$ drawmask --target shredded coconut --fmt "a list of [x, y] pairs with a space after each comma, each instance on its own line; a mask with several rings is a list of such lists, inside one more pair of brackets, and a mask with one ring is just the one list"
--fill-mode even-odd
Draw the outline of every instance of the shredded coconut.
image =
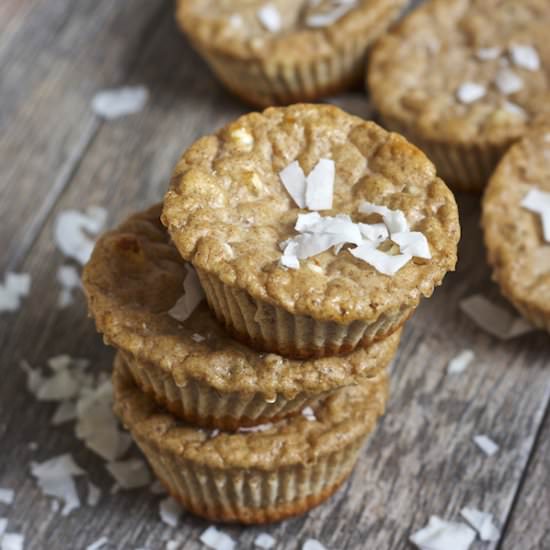
[[432, 257], [427, 239], [421, 232], [400, 232], [391, 234], [391, 240], [399, 245], [401, 253], [424, 259], [431, 259]]
[[500, 69], [496, 76], [495, 83], [500, 92], [505, 95], [515, 94], [523, 88], [523, 81], [520, 76], [510, 69], [506, 68]]
[[5, 532], [6, 532], [8, 523], [8, 520], [5, 518], [1, 518], [0, 516], [0, 541], [2, 536]]
[[80, 264], [84, 265], [89, 259], [93, 250], [94, 242], [88, 235], [97, 235], [103, 227], [106, 220], [106, 212], [103, 208], [97, 207], [89, 207], [85, 213], [75, 210], [67, 210], [60, 213], [57, 217], [54, 230], [54, 235], [56, 243], [61, 252], [66, 256], [77, 260]]
[[327, 210], [332, 208], [333, 198], [333, 191], [335, 175], [335, 164], [333, 160], [322, 158], [308, 175], [306, 179], [307, 184], [306, 189], [306, 206], [311, 210]]
[[314, 411], [310, 406], [306, 407], [302, 410], [302, 415], [309, 421], [316, 421], [317, 419]]
[[481, 328], [492, 335], [502, 340], [508, 340], [525, 334], [533, 331], [536, 329], [522, 318], [514, 316], [505, 309], [492, 303], [482, 295], [477, 294], [464, 299], [460, 303], [461, 310]]
[[195, 270], [190, 264], [186, 264], [187, 273], [184, 282], [184, 294], [176, 303], [168, 313], [172, 317], [178, 321], [183, 322], [189, 318], [199, 304], [204, 298], [204, 293], [198, 277]]
[[264, 423], [266, 424], [255, 425], [257, 426], [245, 427], [240, 427], [238, 430], [239, 433], [249, 433], [264, 432], [269, 430], [273, 427], [273, 423]]
[[255, 538], [254, 543], [255, 546], [264, 550], [269, 550], [274, 547], [276, 543], [276, 539], [267, 533], [261, 533]]
[[144, 460], [137, 458], [133, 458], [128, 460], [108, 463], [106, 467], [110, 474], [121, 488], [126, 490], [140, 488], [149, 485], [151, 482], [151, 475], [147, 466]]
[[14, 497], [15, 495], [14, 490], [10, 489], [0, 488], [0, 502], [6, 504], [10, 505], [13, 503]]
[[408, 232], [409, 228], [406, 218], [403, 212], [399, 210], [392, 210], [384, 206], [376, 205], [365, 200], [359, 207], [359, 212], [367, 215], [376, 214], [381, 216], [390, 233], [390, 234]]
[[0, 284], [0, 312], [12, 312], [20, 308], [21, 299], [29, 294], [31, 285], [31, 278], [30, 274], [20, 274], [9, 272], [6, 274], [4, 284]]
[[200, 537], [200, 541], [208, 547], [214, 550], [233, 550], [236, 546], [236, 542], [228, 535], [217, 529], [213, 526], [209, 526], [207, 530], [202, 533]]
[[476, 535], [475, 531], [463, 523], [445, 521], [436, 516], [431, 516], [428, 525], [416, 532], [410, 537], [410, 541], [415, 545], [422, 550], [468, 550], [475, 539]]
[[507, 113], [515, 115], [524, 119], [528, 118], [528, 114], [523, 108], [516, 104], [506, 100], [503, 104], [503, 108]]
[[540, 58], [536, 49], [529, 45], [512, 45], [509, 49], [512, 62], [518, 67], [532, 71], [538, 71], [541, 66]]
[[469, 104], [477, 101], [482, 98], [486, 95], [486, 89], [483, 85], [472, 82], [466, 82], [461, 85], [457, 90], [456, 95], [459, 101], [464, 104]]
[[57, 426], [69, 421], [75, 420], [77, 418], [77, 414], [76, 403], [73, 401], [62, 401], [58, 405], [54, 414], [51, 420], [51, 425]]
[[485, 48], [480, 48], [476, 53], [477, 58], [483, 61], [494, 60], [500, 57], [502, 50], [498, 47], [487, 47]]
[[450, 374], [459, 374], [465, 371], [475, 358], [475, 353], [470, 349], [465, 349], [452, 359], [450, 360], [446, 371]]
[[498, 529], [493, 522], [493, 515], [470, 507], [464, 507], [460, 512], [462, 516], [477, 532], [481, 540], [487, 542], [495, 542], [499, 540], [500, 534]]
[[102, 491], [96, 486], [90, 482], [88, 482], [88, 489], [86, 502], [89, 507], [94, 507], [98, 504], [100, 500], [102, 495]]
[[74, 301], [73, 294], [73, 290], [80, 287], [80, 277], [78, 272], [74, 266], [66, 265], [58, 267], [56, 278], [61, 288], [58, 297], [57, 306], [61, 309], [71, 305]]
[[291, 163], [279, 173], [279, 176], [283, 185], [299, 208], [305, 208], [306, 202], [306, 188], [307, 184], [305, 175], [298, 161], [296, 160]]
[[5, 533], [2, 537], [0, 541], [0, 550], [23, 550], [24, 546], [24, 535], [16, 533]]
[[159, 514], [162, 521], [166, 524], [172, 527], [176, 527], [183, 512], [181, 507], [178, 502], [171, 497], [167, 498], [162, 500], [159, 504]]
[[257, 15], [258, 19], [264, 28], [270, 32], [276, 33], [281, 30], [282, 26], [282, 20], [281, 15], [277, 7], [273, 3], [269, 3], [264, 5], [257, 10]]
[[318, 541], [318, 540], [309, 538], [311, 539], [306, 540], [302, 547], [302, 550], [327, 550], [325, 546]]
[[362, 245], [354, 249], [350, 249], [350, 253], [355, 257], [364, 261], [375, 268], [376, 270], [385, 275], [392, 276], [394, 275], [412, 259], [412, 256], [408, 254], [401, 254], [391, 255], [375, 248], [373, 244], [369, 242], [364, 242]]
[[134, 86], [130, 87], [123, 87], [116, 89], [103, 90], [97, 93], [92, 100], [92, 110], [99, 116], [107, 120], [111, 120], [139, 112], [145, 107], [149, 97], [149, 93], [146, 87], [142, 86]]
[[497, 453], [500, 447], [491, 439], [485, 435], [476, 435], [473, 439], [475, 443], [486, 455], [490, 457]]
[[99, 550], [109, 543], [109, 541], [107, 537], [101, 537], [101, 538], [97, 540], [91, 544], [86, 547], [86, 550]]
[[522, 207], [528, 210], [539, 214], [542, 222], [544, 240], [550, 243], [550, 193], [541, 191], [538, 189], [531, 189], [521, 202]]

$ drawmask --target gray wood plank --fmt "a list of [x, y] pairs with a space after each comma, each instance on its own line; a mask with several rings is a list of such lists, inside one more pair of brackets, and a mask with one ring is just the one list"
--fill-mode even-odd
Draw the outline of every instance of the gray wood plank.
[[88, 0], [50, 0], [35, 4], [28, 2], [20, 4], [15, 0], [5, 0], [3, 10], [7, 23], [0, 50], [0, 157], [3, 161], [0, 167], [0, 214], [3, 230], [0, 240], [0, 271], [15, 267], [39, 230], [49, 209], [68, 181], [63, 175], [70, 174], [80, 159], [75, 153], [84, 151], [96, 132], [100, 122], [89, 110], [89, 103], [97, 89], [115, 85], [125, 78], [156, 22], [159, 11], [162, 15], [172, 10], [170, 5], [142, 0], [119, 2]]
[[550, 470], [550, 409], [548, 409], [542, 429], [539, 434], [537, 443], [527, 470], [512, 514], [507, 526], [500, 550], [514, 550], [520, 548], [524, 550], [544, 550], [550, 548], [550, 486], [549, 482]]

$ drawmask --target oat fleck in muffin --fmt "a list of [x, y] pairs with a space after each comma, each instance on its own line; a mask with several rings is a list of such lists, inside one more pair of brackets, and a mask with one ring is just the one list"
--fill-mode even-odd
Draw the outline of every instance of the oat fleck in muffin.
[[199, 53], [205, 58], [222, 82], [231, 90], [246, 101], [263, 107], [313, 99], [343, 90], [359, 81], [363, 72], [367, 46], [382, 33], [399, 14], [407, 0], [178, 0], [177, 20]]
[[246, 115], [214, 134], [198, 140], [184, 155], [176, 167], [170, 191], [166, 194], [162, 218], [182, 256], [195, 266], [211, 308], [235, 336], [263, 350], [296, 357], [321, 356], [352, 351], [358, 344], [367, 345], [394, 332], [410, 316], [422, 296], [430, 296], [447, 271], [454, 269], [460, 230], [455, 200], [425, 155], [397, 134], [390, 134], [373, 123], [349, 115], [333, 106], [303, 104]]
[[[119, 349], [130, 372], [139, 387], [180, 418], [199, 427], [229, 430], [269, 422], [294, 414], [344, 386], [379, 377], [393, 357], [399, 343], [400, 331], [366, 350], [360, 349], [344, 357], [330, 357], [314, 360], [290, 360], [274, 354], [261, 354], [231, 339], [217, 322], [205, 303], [193, 298], [193, 287], [187, 284], [193, 273], [192, 268], [182, 260], [159, 220], [160, 204], [128, 219], [118, 228], [103, 235], [96, 244], [93, 254], [84, 271], [83, 280], [90, 311], [106, 341]], [[186, 311], [175, 310], [174, 305], [182, 302], [190, 306]]]
[[292, 418], [250, 429], [241, 429], [238, 433], [208, 432], [179, 421], [160, 407], [136, 387], [121, 357], [116, 356], [113, 379], [115, 411], [146, 456], [156, 474], [171, 494], [191, 512], [213, 521], [248, 523], [263, 523], [277, 521], [304, 513], [329, 497], [350, 475], [364, 441], [374, 429], [378, 416], [383, 413], [387, 397], [388, 378], [385, 372], [378, 381], [343, 388], [314, 407]]
[[550, 43], [547, 36], [550, 25], [550, 1], [541, 0], [431, 0], [413, 12], [392, 32], [381, 39], [373, 51], [369, 64], [368, 83], [374, 104], [381, 114], [386, 126], [403, 134], [420, 147], [435, 163], [442, 178], [456, 189], [478, 191], [483, 189], [498, 161], [510, 144], [522, 136], [527, 128], [550, 113]]
[[550, 127], [529, 133], [505, 155], [491, 179], [483, 200], [483, 213], [482, 220], [489, 261], [493, 268], [493, 275], [503, 293], [528, 320], [538, 327], [550, 331]]

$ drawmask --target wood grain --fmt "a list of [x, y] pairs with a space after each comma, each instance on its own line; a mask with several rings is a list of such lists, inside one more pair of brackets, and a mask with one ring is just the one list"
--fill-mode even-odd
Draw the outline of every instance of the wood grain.
[[[16, 264], [33, 275], [33, 291], [18, 314], [0, 316], [0, 487], [15, 488], [17, 497], [13, 506], [0, 505], [0, 516], [9, 518], [9, 530], [25, 532], [28, 549], [79, 550], [105, 534], [111, 542], [108, 549], [164, 548], [166, 539], [177, 539], [184, 549], [202, 548], [197, 539], [208, 524], [186, 515], [177, 530], [159, 523], [157, 512], [159, 498], [141, 490], [109, 495], [112, 483], [102, 461], [76, 441], [70, 425], [52, 429], [49, 422], [55, 406], [36, 402], [24, 389], [24, 378], [16, 363], [23, 357], [36, 365], [61, 352], [92, 359], [93, 368], [109, 370], [113, 353], [102, 345], [86, 312], [82, 295], [71, 308], [56, 310], [55, 269], [65, 261], [52, 242], [53, 223], [60, 210], [97, 204], [108, 208], [110, 227], [128, 214], [161, 198], [172, 168], [182, 150], [195, 139], [248, 109], [227, 95], [173, 26], [170, 4], [163, 4], [159, 13], [144, 2], [78, 2], [61, 18], [63, 0], [47, 0], [29, 4], [29, 17], [42, 20], [52, 34], [61, 26], [74, 42], [75, 60], [61, 60], [61, 70], [48, 75], [45, 96], [28, 93], [21, 99], [6, 99], [9, 127], [16, 128], [16, 137], [0, 137], [1, 170], [11, 170], [24, 183], [17, 194], [10, 186], [11, 178], [0, 178], [0, 194], [13, 202], [13, 213], [3, 201], [3, 243], [30, 234], [24, 247], [0, 248], [0, 265]], [[474, 506], [493, 513], [504, 530], [500, 544], [475, 544], [472, 548], [549, 549], [548, 519], [550, 512], [548, 487], [550, 419], [544, 416], [550, 401], [550, 378], [548, 374], [548, 336], [538, 333], [503, 344], [481, 331], [459, 312], [459, 299], [479, 291], [498, 300], [498, 289], [491, 283], [478, 228], [479, 211], [475, 197], [459, 197], [463, 229], [459, 267], [429, 301], [425, 301], [407, 327], [392, 373], [392, 395], [387, 414], [363, 452], [351, 480], [326, 504], [306, 516], [265, 528], [224, 527], [245, 548], [251, 548], [256, 534], [266, 530], [278, 540], [277, 548], [295, 550], [309, 537], [317, 538], [331, 549], [409, 549], [408, 536], [433, 514], [455, 520], [462, 505]], [[82, 507], [66, 519], [54, 512], [29, 475], [29, 461], [45, 459], [68, 451], [106, 493], [97, 509]], [[99, 125], [89, 111], [89, 96], [101, 83], [95, 71], [113, 80], [147, 84], [152, 100], [141, 114]], [[15, 14], [12, 19], [18, 27], [0, 49], [0, 68], [17, 58], [17, 45], [33, 28]], [[446, 374], [448, 360], [466, 347], [475, 349], [476, 360], [463, 375]], [[479, 432], [491, 436], [502, 448], [493, 458], [484, 457], [471, 440]], [[30, 75], [9, 74], [24, 83], [46, 78], [26, 56], [20, 66], [29, 67]], [[45, 204], [40, 224], [32, 231], [22, 221]], [[55, 50], [58, 46], [41, 37], [52, 62], [68, 54]], [[77, 77], [92, 80], [64, 95]], [[124, 28], [131, 10], [144, 9], [140, 14], [132, 12], [134, 30]], [[59, 123], [46, 130], [39, 127], [42, 120]], [[89, 45], [76, 36], [80, 24]], [[32, 440], [40, 445], [35, 453], [27, 447]], [[50, 182], [62, 181], [53, 195]], [[16, 86], [3, 78], [0, 86]], [[103, 58], [114, 48], [113, 60]], [[147, 40], [138, 39], [148, 28]], [[57, 106], [54, 92], [61, 93]], [[0, 105], [4, 114], [4, 93]]]

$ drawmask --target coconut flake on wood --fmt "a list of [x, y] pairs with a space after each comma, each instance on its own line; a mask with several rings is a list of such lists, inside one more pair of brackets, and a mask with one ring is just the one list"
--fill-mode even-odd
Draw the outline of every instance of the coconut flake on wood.
[[0, 488], [0, 502], [6, 504], [11, 505], [13, 502], [15, 494], [13, 489]]
[[379, 272], [385, 275], [392, 276], [394, 275], [412, 259], [412, 256], [408, 254], [403, 254], [391, 255], [375, 248], [375, 245], [369, 242], [364, 242], [362, 245], [354, 249], [350, 249], [349, 252], [355, 257], [364, 261], [373, 267]]
[[327, 550], [325, 546], [318, 541], [318, 540], [309, 538], [311, 539], [306, 540], [302, 547], [302, 550]]
[[476, 325], [492, 335], [502, 340], [508, 340], [536, 330], [536, 329], [523, 318], [514, 316], [505, 309], [492, 303], [488, 299], [478, 293], [460, 301], [460, 308]]
[[86, 547], [86, 550], [99, 550], [103, 548], [109, 543], [109, 539], [106, 537], [102, 537], [97, 540]]
[[179, 503], [171, 497], [167, 497], [159, 503], [159, 515], [162, 521], [166, 524], [172, 527], [176, 527], [183, 512], [183, 510]]
[[456, 92], [456, 96], [459, 101], [464, 104], [470, 104], [475, 102], [483, 98], [486, 94], [486, 90], [485, 86], [477, 83], [471, 82], [465, 82], [459, 86]]
[[184, 294], [176, 303], [168, 313], [173, 318], [180, 322], [186, 321], [192, 314], [201, 301], [204, 299], [204, 292], [203, 290], [196, 272], [190, 264], [186, 264], [187, 273], [184, 282]]
[[465, 349], [456, 356], [450, 360], [448, 364], [447, 371], [450, 374], [459, 374], [465, 371], [475, 358], [475, 354], [473, 350], [469, 349]]
[[507, 95], [513, 94], [519, 92], [523, 87], [523, 82], [522, 78], [509, 68], [501, 68], [497, 74], [495, 79], [495, 83], [498, 89], [502, 94]]
[[306, 189], [306, 205], [308, 209], [318, 211], [331, 209], [333, 202], [333, 194], [335, 175], [335, 164], [333, 160], [322, 158], [319, 161], [309, 174], [306, 179], [307, 184]]
[[144, 460], [137, 458], [133, 458], [124, 461], [112, 462], [107, 464], [106, 467], [113, 478], [122, 489], [129, 490], [144, 487], [150, 484], [152, 479], [148, 467]]
[[88, 482], [88, 490], [86, 500], [87, 505], [91, 507], [95, 507], [99, 502], [102, 495], [102, 491], [97, 486], [90, 482]]
[[74, 301], [73, 294], [73, 290], [80, 287], [80, 277], [76, 267], [69, 265], [63, 265], [58, 268], [56, 275], [57, 281], [61, 288], [58, 296], [57, 307], [61, 309], [71, 305]]
[[31, 274], [7, 272], [6, 274], [4, 284], [0, 285], [0, 312], [12, 312], [20, 308], [21, 298], [29, 295], [31, 284]]
[[0, 541], [2, 536], [5, 532], [6, 532], [8, 523], [8, 520], [5, 518], [1, 518], [0, 516]]
[[443, 520], [436, 516], [431, 516], [428, 525], [416, 532], [410, 537], [410, 541], [421, 550], [468, 550], [475, 539], [476, 535], [475, 531], [465, 524], [457, 522], [448, 522]]
[[202, 533], [200, 537], [200, 541], [209, 548], [216, 550], [233, 550], [236, 546], [236, 542], [228, 535], [217, 529], [213, 526], [211, 526]]
[[536, 49], [530, 45], [516, 44], [509, 47], [511, 60], [518, 67], [531, 71], [537, 71], [541, 68], [541, 63], [539, 55]]
[[74, 259], [83, 265], [89, 260], [94, 246], [94, 241], [87, 235], [97, 235], [102, 228], [106, 220], [106, 212], [103, 208], [97, 207], [89, 207], [84, 213], [76, 210], [65, 210], [58, 215], [55, 223], [54, 232], [54, 236], [56, 244], [61, 252], [66, 256]]
[[521, 202], [521, 206], [526, 209], [535, 213], [539, 214], [542, 224], [544, 240], [550, 243], [550, 193], [541, 191], [538, 189], [531, 189], [523, 199]]
[[500, 537], [500, 533], [498, 529], [494, 524], [493, 519], [493, 515], [470, 507], [464, 507], [460, 512], [461, 516], [476, 530], [481, 540], [487, 542], [494, 542], [498, 541]]
[[254, 539], [254, 545], [259, 548], [263, 550], [269, 550], [274, 547], [276, 543], [276, 539], [267, 533], [261, 533]]
[[483, 453], [490, 457], [494, 455], [498, 452], [499, 448], [498, 444], [495, 443], [492, 439], [485, 435], [477, 435], [473, 437], [473, 440], [477, 446], [481, 449]]
[[17, 533], [4, 533], [0, 540], [0, 550], [23, 550], [24, 546], [24, 535]]
[[62, 401], [57, 407], [55, 412], [51, 419], [51, 425], [57, 426], [69, 421], [75, 420], [77, 416], [76, 402], [68, 400], [66, 401]]
[[113, 120], [125, 116], [139, 112], [145, 107], [149, 97], [149, 93], [146, 87], [140, 85], [138, 86], [128, 86], [115, 89], [102, 90], [95, 95], [92, 101], [92, 110], [99, 116], [107, 120]]
[[264, 28], [270, 32], [276, 33], [281, 30], [282, 26], [282, 18], [280, 13], [277, 7], [273, 3], [269, 3], [264, 5], [257, 10], [257, 15], [258, 19]]
[[61, 514], [64, 516], [68, 515], [72, 511], [80, 506], [80, 502], [73, 477], [86, 474], [81, 468], [77, 466], [70, 454], [65, 454], [53, 458], [41, 463], [31, 462], [31, 473], [35, 477], [42, 492], [46, 495], [61, 499], [65, 503]]

